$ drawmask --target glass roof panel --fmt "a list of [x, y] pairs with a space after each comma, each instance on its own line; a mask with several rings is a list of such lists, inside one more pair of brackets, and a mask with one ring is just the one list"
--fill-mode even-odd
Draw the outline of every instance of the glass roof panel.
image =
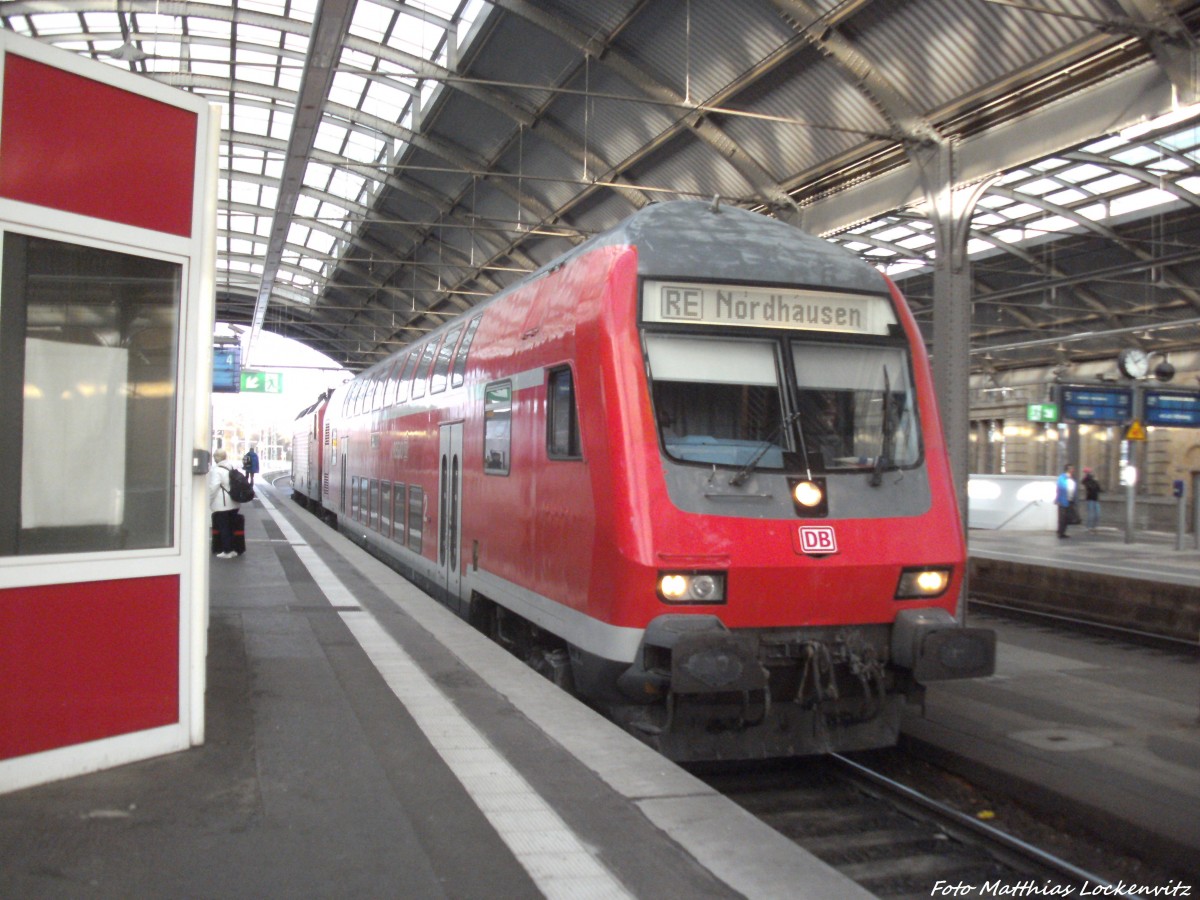
[[369, 39], [374, 42], [381, 42], [389, 29], [395, 14], [390, 10], [367, 0], [360, 0], [356, 6], [350, 29], [351, 34]]

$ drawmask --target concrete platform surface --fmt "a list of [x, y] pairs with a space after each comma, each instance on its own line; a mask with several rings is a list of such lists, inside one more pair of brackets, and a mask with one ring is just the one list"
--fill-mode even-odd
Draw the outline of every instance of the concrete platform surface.
[[903, 723], [904, 739], [911, 750], [964, 775], [974, 783], [1066, 817], [1075, 827], [1135, 848], [1139, 858], [1193, 879], [1200, 890], [1200, 660], [1186, 648], [1175, 651], [1066, 631], [1057, 627], [970, 614], [971, 625], [996, 628], [999, 637], [995, 676], [967, 682], [946, 682], [930, 686], [924, 711], [910, 707]]

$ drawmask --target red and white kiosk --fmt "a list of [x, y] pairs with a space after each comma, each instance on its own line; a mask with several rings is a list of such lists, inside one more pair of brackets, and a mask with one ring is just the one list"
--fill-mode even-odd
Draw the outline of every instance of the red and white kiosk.
[[201, 98], [7, 32], [0, 32], [0, 793], [183, 749], [203, 741], [209, 532], [204, 473], [207, 467], [214, 304], [218, 114]]

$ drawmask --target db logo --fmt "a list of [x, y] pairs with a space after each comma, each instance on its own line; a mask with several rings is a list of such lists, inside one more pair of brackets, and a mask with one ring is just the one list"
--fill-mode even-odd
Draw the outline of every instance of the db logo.
[[833, 526], [828, 525], [799, 526], [799, 537], [800, 551], [806, 554], [819, 555], [834, 554], [838, 552], [836, 536]]

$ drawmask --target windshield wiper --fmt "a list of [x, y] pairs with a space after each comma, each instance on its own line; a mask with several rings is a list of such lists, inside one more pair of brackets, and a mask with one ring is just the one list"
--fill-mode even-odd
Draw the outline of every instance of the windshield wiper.
[[[797, 411], [785, 417], [781, 422], [764, 441], [762, 445], [745, 465], [731, 477], [728, 483], [732, 486], [739, 486], [747, 480], [763, 457], [775, 444], [776, 438], [793, 422], [799, 418], [800, 413]], [[807, 466], [807, 455], [805, 451], [806, 464]]]
[[882, 474], [885, 467], [888, 463], [891, 452], [892, 430], [891, 416], [892, 408], [892, 401], [890, 387], [890, 378], [886, 364], [883, 368], [884, 385], [882, 433], [880, 450], [875, 460], [874, 468], [869, 483], [873, 487], [879, 487], [882, 483]]

